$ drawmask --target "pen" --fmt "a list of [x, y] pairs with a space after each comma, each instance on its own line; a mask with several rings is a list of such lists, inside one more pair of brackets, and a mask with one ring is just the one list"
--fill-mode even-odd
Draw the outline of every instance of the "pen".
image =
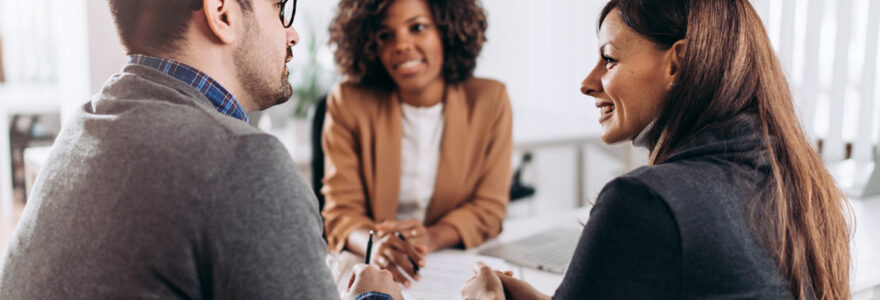
[[[408, 257], [409, 262], [412, 264], [415, 274], [419, 272], [419, 267], [411, 257]], [[396, 232], [396, 236], [402, 240], [406, 242], [406, 238], [399, 232]]]
[[371, 251], [373, 239], [373, 230], [370, 230], [369, 233], [369, 237], [368, 242], [366, 247], [365, 264], [369, 264], [370, 262]]

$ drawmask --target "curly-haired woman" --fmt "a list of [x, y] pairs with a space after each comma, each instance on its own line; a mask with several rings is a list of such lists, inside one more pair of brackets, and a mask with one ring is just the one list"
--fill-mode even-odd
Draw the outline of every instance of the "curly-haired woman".
[[510, 169], [512, 113], [505, 86], [499, 82], [472, 77], [477, 57], [485, 40], [486, 17], [477, 0], [342, 0], [330, 28], [332, 44], [336, 46], [335, 60], [347, 78], [329, 94], [323, 140], [326, 168], [322, 192], [326, 198], [324, 214], [329, 248], [336, 253], [345, 250], [364, 256], [370, 229], [375, 231], [371, 262], [392, 272], [396, 281], [409, 286], [409, 277], [418, 280], [418, 267], [425, 267], [423, 256], [435, 250], [458, 246], [466, 248], [477, 246], [500, 232], [508, 200]]

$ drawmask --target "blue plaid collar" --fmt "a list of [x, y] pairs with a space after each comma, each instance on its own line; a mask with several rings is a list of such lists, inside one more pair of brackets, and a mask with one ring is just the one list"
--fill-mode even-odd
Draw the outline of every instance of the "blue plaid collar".
[[206, 74], [194, 68], [173, 60], [139, 54], [129, 55], [128, 65], [140, 65], [149, 67], [169, 75], [190, 85], [198, 90], [208, 98], [218, 112], [241, 120], [250, 123], [249, 119], [243, 108], [233, 95], [226, 90], [221, 85]]

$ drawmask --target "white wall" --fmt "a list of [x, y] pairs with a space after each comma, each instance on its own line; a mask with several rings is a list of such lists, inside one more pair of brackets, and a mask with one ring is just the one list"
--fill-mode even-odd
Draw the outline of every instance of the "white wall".
[[475, 74], [501, 80], [507, 84], [515, 115], [515, 136], [519, 139], [527, 139], [545, 135], [566, 136], [597, 133], [599, 129], [597, 121], [598, 114], [593, 107], [593, 99], [580, 94], [579, 90], [581, 82], [591, 69], [598, 56], [595, 32], [595, 21], [603, 1], [555, 1], [536, 5], [535, 1], [515, 0], [483, 0], [489, 18], [488, 41], [480, 58]]
[[119, 40], [115, 26], [113, 22], [107, 1], [87, 0], [89, 48], [90, 73], [89, 77], [90, 81], [89, 86], [91, 94], [99, 92], [105, 82], [111, 75], [119, 72], [127, 60], [125, 52]]
[[62, 49], [58, 51], [60, 98], [62, 118], [65, 119], [82, 104], [88, 102], [90, 96], [98, 92], [105, 81], [113, 74], [117, 73], [125, 62], [125, 54], [116, 34], [107, 2], [94, 0], [53, 0], [56, 4], [52, 8], [59, 11], [54, 14], [61, 17], [55, 24]]
[[[507, 86], [514, 112], [514, 136], [516, 143], [576, 136], [595, 136], [599, 133], [598, 116], [593, 99], [579, 94], [580, 83], [590, 70], [598, 57], [595, 21], [605, 1], [555, 1], [537, 4], [533, 1], [517, 0], [482, 0], [489, 22], [487, 40], [478, 62], [476, 76], [492, 78], [504, 82]], [[592, 200], [606, 181], [623, 172], [623, 166], [600, 151], [591, 150], [586, 153], [587, 177], [584, 183], [578, 183], [575, 177], [575, 152], [573, 148], [555, 147], [534, 152], [533, 166], [526, 176], [537, 187], [538, 211], [570, 208], [576, 203], [575, 192], [577, 185], [586, 184], [585, 196]], [[295, 25], [305, 42], [294, 49], [294, 73], [299, 62], [306, 60], [309, 34], [319, 33], [319, 43], [326, 44], [327, 27], [335, 12], [338, 1], [300, 1]], [[332, 65], [331, 49], [324, 47], [324, 60]], [[616, 147], [617, 152], [626, 148]]]
[[[514, 140], [518, 143], [555, 138], [579, 136], [597, 136], [599, 132], [598, 115], [593, 99], [580, 93], [580, 83], [592, 68], [598, 56], [596, 32], [596, 19], [605, 1], [554, 1], [543, 3], [521, 0], [483, 0], [489, 23], [487, 42], [479, 60], [476, 75], [500, 80], [507, 85], [514, 112]], [[584, 184], [586, 201], [594, 199], [602, 185], [612, 177], [606, 173], [621, 174], [623, 166], [618, 161], [608, 159], [592, 147], [585, 155], [585, 182], [576, 181], [576, 151], [572, 148], [557, 147], [535, 151], [531, 182], [537, 189], [535, 208], [540, 212], [567, 209], [578, 204], [576, 188]]]

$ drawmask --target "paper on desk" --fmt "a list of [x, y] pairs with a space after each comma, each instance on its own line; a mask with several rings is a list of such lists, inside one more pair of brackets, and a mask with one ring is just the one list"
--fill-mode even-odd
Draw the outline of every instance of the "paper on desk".
[[481, 261], [494, 269], [502, 271], [514, 270], [514, 277], [521, 278], [519, 267], [508, 264], [503, 259], [467, 253], [460, 250], [445, 250], [425, 256], [426, 266], [419, 271], [422, 280], [414, 281], [410, 288], [402, 288], [402, 294], [406, 300], [461, 299], [460, 290], [468, 279], [474, 276], [473, 267], [476, 262]]

